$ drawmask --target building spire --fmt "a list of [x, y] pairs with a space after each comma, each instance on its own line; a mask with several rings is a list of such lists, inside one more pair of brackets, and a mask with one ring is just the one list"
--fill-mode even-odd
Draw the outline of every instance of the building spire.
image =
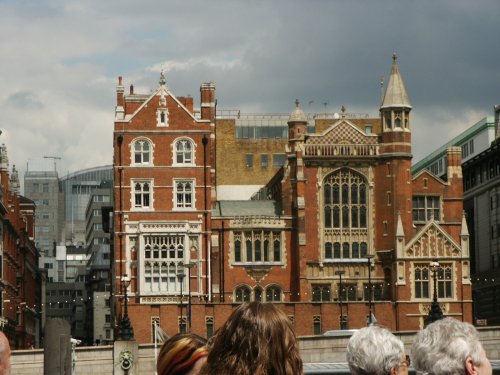
[[403, 80], [400, 74], [397, 62], [397, 56], [395, 52], [392, 57], [393, 62], [392, 65], [392, 69], [388, 81], [386, 91], [384, 97], [382, 101], [381, 109], [393, 107], [406, 108], [412, 108], [404, 85]]

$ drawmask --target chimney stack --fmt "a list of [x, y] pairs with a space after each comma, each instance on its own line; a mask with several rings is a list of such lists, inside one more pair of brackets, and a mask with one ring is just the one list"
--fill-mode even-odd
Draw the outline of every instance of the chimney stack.
[[213, 123], [215, 120], [215, 109], [216, 111], [215, 104], [215, 82], [203, 82], [200, 88], [201, 100], [201, 120], [209, 120]]

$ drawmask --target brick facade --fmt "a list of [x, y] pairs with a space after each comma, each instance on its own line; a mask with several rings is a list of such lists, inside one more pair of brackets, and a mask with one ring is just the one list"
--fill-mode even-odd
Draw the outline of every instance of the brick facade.
[[0, 252], [1, 291], [0, 302], [1, 311], [0, 322], [0, 329], [7, 335], [12, 349], [27, 349], [37, 345], [40, 335], [42, 302], [41, 297], [41, 291], [43, 282], [41, 273], [38, 269], [38, 252], [35, 246], [34, 239], [35, 202], [20, 195], [18, 173], [14, 165], [10, 174], [8, 170], [8, 159], [6, 146], [4, 144], [0, 149], [0, 179], [1, 183], [0, 196], [1, 237]]
[[[471, 302], [467, 228], [462, 212], [462, 181], [459, 152], [451, 147], [448, 154], [449, 181], [441, 180], [426, 172], [411, 176], [411, 109], [395, 59], [379, 119], [349, 117], [344, 109], [340, 115], [309, 118], [298, 105], [288, 119], [288, 139], [241, 139], [236, 136], [238, 119], [216, 118], [215, 85], [203, 82], [200, 89], [201, 113], [194, 112], [192, 98], [177, 98], [170, 92], [162, 75], [157, 89], [150, 95], [124, 94], [121, 77], [118, 83], [114, 141], [115, 195], [115, 235], [114, 239], [116, 315], [120, 321], [124, 294], [119, 283], [123, 275], [131, 276], [132, 281], [128, 291], [128, 309], [138, 342], [152, 342], [152, 323], [157, 322], [169, 335], [189, 327], [200, 335], [209, 335], [221, 325], [239, 302], [253, 299], [277, 302], [292, 320], [299, 336], [340, 328], [341, 310], [350, 329], [366, 325], [369, 309], [380, 323], [394, 330], [414, 330], [422, 327], [431, 304], [433, 281], [429, 264], [434, 258], [440, 262], [437, 284], [444, 314], [471, 321]], [[254, 197], [260, 199], [226, 201], [217, 196], [220, 185], [231, 186], [259, 185], [264, 187]], [[264, 169], [256, 163], [248, 167], [246, 155], [285, 153], [284, 165], [280, 168], [271, 165]], [[307, 131], [313, 125], [314, 134]]]

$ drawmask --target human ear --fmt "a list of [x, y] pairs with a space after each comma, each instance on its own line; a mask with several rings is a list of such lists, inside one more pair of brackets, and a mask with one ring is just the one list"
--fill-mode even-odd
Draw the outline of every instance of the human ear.
[[465, 369], [468, 375], [476, 375], [477, 373], [472, 356], [471, 358], [470, 356], [466, 358], [465, 365]]
[[390, 369], [390, 375], [397, 375], [397, 371], [394, 367]]

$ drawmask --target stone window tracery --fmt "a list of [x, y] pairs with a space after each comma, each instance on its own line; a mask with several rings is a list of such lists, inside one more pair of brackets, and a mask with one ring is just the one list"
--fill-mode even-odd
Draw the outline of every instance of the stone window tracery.
[[147, 165], [151, 164], [151, 154], [152, 146], [151, 142], [147, 139], [137, 139], [133, 144], [133, 165]]
[[264, 263], [281, 262], [282, 256], [281, 235], [281, 231], [261, 230], [255, 230], [251, 231], [233, 231], [233, 240], [234, 262], [237, 263]]
[[368, 198], [367, 179], [359, 173], [348, 168], [343, 168], [326, 176], [323, 183], [322, 199], [323, 203], [323, 236], [324, 240], [323, 247], [323, 259], [327, 260], [344, 259], [359, 259], [365, 257], [368, 253]]
[[194, 180], [175, 180], [174, 197], [175, 195], [175, 207], [179, 209], [192, 209], [195, 207], [194, 202]]
[[253, 289], [246, 285], [241, 285], [235, 288], [234, 293], [234, 301], [238, 303], [254, 301], [267, 302], [281, 302], [283, 293], [282, 288], [278, 285], [273, 284], [268, 286], [264, 289], [258, 285], [253, 288]]
[[174, 151], [175, 155], [174, 156], [174, 165], [194, 165], [194, 144], [192, 140], [187, 138], [183, 138], [175, 141]]
[[155, 235], [144, 237], [144, 248], [143, 252], [144, 268], [143, 276], [144, 280], [144, 293], [150, 292], [175, 293], [180, 292], [180, 284], [177, 275], [183, 268], [184, 254], [185, 256], [184, 236], [180, 235], [164, 236]]
[[133, 193], [133, 205], [134, 209], [148, 209], [152, 208], [152, 194], [151, 181], [132, 181], [133, 190], [132, 195]]

